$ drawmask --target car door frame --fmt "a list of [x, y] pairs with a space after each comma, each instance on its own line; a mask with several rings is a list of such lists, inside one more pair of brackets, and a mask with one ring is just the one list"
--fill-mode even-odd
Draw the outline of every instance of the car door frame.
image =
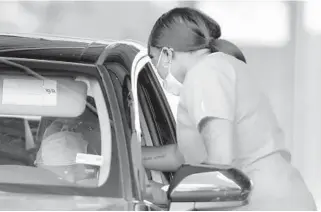
[[[97, 61], [97, 65], [103, 66], [102, 69], [106, 69], [105, 73], [109, 73], [108, 66], [110, 66], [108, 59], [107, 59], [116, 47], [120, 45], [126, 45], [130, 46], [136, 50], [136, 53], [134, 57], [131, 62], [131, 65], [128, 65], [129, 61], [127, 61], [127, 64], [123, 64], [125, 69], [130, 70], [129, 74], [130, 78], [131, 86], [130, 90], [132, 94], [133, 101], [134, 115], [133, 120], [134, 124], [135, 142], [136, 146], [139, 146], [136, 153], [141, 154], [138, 149], [140, 149], [141, 141], [141, 132], [139, 108], [139, 100], [137, 91], [138, 81], [138, 77], [141, 70], [147, 65], [153, 75], [151, 79], [154, 80], [153, 85], [158, 92], [159, 102], [163, 102], [160, 106], [165, 112], [167, 121], [171, 124], [171, 131], [172, 135], [176, 136], [175, 127], [175, 120], [165, 95], [161, 86], [155, 74], [155, 68], [151, 62], [151, 60], [147, 53], [147, 49], [137, 43], [131, 42], [115, 42], [108, 45], [105, 50]], [[160, 209], [157, 206], [145, 201], [142, 196], [141, 191], [137, 191], [138, 193], [134, 197], [139, 203], [141, 205], [149, 206], [149, 208]], [[135, 187], [139, 190], [138, 188], [142, 186], [142, 182], [144, 182], [144, 175], [137, 173], [133, 173], [136, 180], [131, 181], [136, 183]], [[122, 57], [123, 63], [126, 63], [124, 58]], [[131, 157], [131, 161], [135, 158]], [[135, 191], [132, 191], [133, 196]], [[126, 136], [123, 137], [126, 139]], [[141, 163], [141, 161], [138, 162]]]
[[[112, 81], [114, 81], [114, 87], [118, 86], [117, 90], [120, 92], [121, 89], [120, 86], [124, 89], [128, 87], [129, 87], [128, 94], [128, 99], [125, 100], [126, 96], [122, 90], [122, 93], [117, 94], [118, 98], [118, 105], [122, 106], [121, 112], [125, 118], [123, 121], [123, 124], [128, 126], [129, 127], [131, 125], [133, 129], [134, 127], [135, 126], [125, 123], [128, 122], [133, 122], [133, 120], [130, 116], [128, 121], [127, 113], [132, 113], [132, 110], [129, 108], [125, 109], [127, 103], [129, 107], [133, 107], [132, 104], [132, 100], [128, 100], [130, 95], [131, 96], [129, 75], [124, 75], [124, 73], [120, 73], [119, 70], [115, 72], [113, 71], [109, 71]], [[167, 210], [168, 208], [161, 207], [153, 203], [151, 200], [145, 199], [145, 197], [143, 194], [140, 204], [143, 204], [149, 208], [153, 210], [162, 210], [166, 209]], [[132, 184], [135, 199], [139, 202], [139, 197], [137, 193], [138, 188], [139, 184], [133, 176], [131, 180], [135, 181], [136, 186]], [[159, 179], [162, 179], [160, 172], [151, 172], [152, 180], [155, 178]], [[130, 138], [130, 134], [131, 132], [130, 130], [126, 130], [127, 136], [127, 143], [133, 142]], [[116, 67], [120, 64], [108, 64], [108, 68], [115, 70], [115, 65]], [[142, 130], [142, 136], [146, 138], [146, 137], [151, 136], [146, 134], [144, 130]], [[130, 162], [133, 156], [130, 151], [131, 151], [131, 149], [127, 149], [129, 150], [128, 154], [130, 157]], [[143, 122], [146, 126], [146, 123], [145, 119], [144, 117], [139, 120]], [[146, 189], [148, 187], [146, 187], [148, 183], [147, 182], [143, 185]], [[140, 108], [140, 112], [142, 115], [142, 108]], [[136, 164], [130, 163], [132, 167]], [[145, 180], [147, 180], [146, 175], [144, 179]], [[131, 144], [126, 145], [129, 147], [130, 145]], [[133, 172], [132, 168], [130, 172]], [[144, 129], [144, 126], [141, 128]], [[124, 104], [124, 106], [120, 105]]]
[[[120, 132], [124, 135], [123, 140], [127, 141], [122, 143], [127, 143], [131, 146], [136, 146], [135, 151], [127, 152], [129, 146], [127, 145], [126, 149], [122, 152], [126, 151], [128, 157], [125, 161], [129, 162], [127, 169], [130, 174], [130, 181], [131, 185], [128, 186], [132, 188], [130, 194], [126, 194], [129, 200], [129, 204], [132, 203], [132, 210], [148, 210], [153, 208], [158, 210], [157, 206], [153, 206], [150, 202], [144, 200], [141, 189], [142, 187], [143, 175], [133, 171], [133, 167], [135, 169], [137, 165], [137, 161], [141, 162], [141, 160], [136, 160], [138, 155], [139, 157], [140, 152], [136, 152], [140, 149], [140, 144], [139, 142], [140, 138], [140, 134], [135, 130], [131, 137], [132, 139], [128, 142], [128, 137], [124, 131]], [[108, 45], [100, 56], [96, 62], [96, 66], [102, 70], [104, 70], [100, 73], [105, 73], [109, 75], [109, 79], [111, 80], [110, 70], [110, 66], [109, 62], [117, 62], [118, 65], [122, 65], [125, 71], [126, 69], [130, 78], [130, 72], [128, 70], [131, 70], [131, 66], [128, 64], [135, 64], [134, 61], [137, 55], [134, 55], [133, 60], [130, 56], [116, 48], [121, 45], [125, 45], [130, 46], [134, 53], [135, 54], [140, 51], [140, 46], [134, 43], [130, 42], [114, 42], [108, 44]], [[125, 78], [126, 74], [121, 77], [119, 74], [122, 72], [118, 72], [118, 78]], [[123, 121], [122, 130], [126, 128]], [[136, 155], [133, 157], [130, 155], [134, 153]], [[117, 92], [113, 89], [115, 92], [115, 97]], [[118, 100], [118, 108], [120, 104]], [[116, 98], [115, 103], [116, 101], [120, 98]], [[133, 138], [136, 138], [134, 143]], [[123, 117], [120, 113], [119, 116]], [[136, 129], [135, 127], [132, 128]]]
[[[126, 129], [123, 122], [123, 117], [121, 112], [120, 103], [117, 97], [117, 92], [114, 86], [111, 74], [111, 70], [108, 63], [108, 57], [112, 56], [113, 48], [115, 47], [112, 43], [105, 48], [105, 49], [96, 62], [96, 66], [100, 73], [103, 80], [107, 80], [108, 82], [103, 81], [105, 85], [109, 85], [109, 88], [105, 87], [106, 91], [112, 90], [115, 98], [111, 100], [114, 107], [113, 110], [117, 111], [116, 114], [118, 122], [118, 128], [116, 128], [116, 133], [118, 137], [117, 142], [119, 159], [121, 167], [122, 179], [124, 183], [122, 186], [124, 199], [128, 201], [128, 210], [143, 211], [148, 210], [148, 208], [142, 201], [140, 197], [139, 192], [137, 188], [137, 183], [133, 176], [131, 160], [131, 155], [127, 153], [128, 148], [127, 144], [128, 134], [124, 129]], [[117, 64], [122, 64], [121, 62]]]

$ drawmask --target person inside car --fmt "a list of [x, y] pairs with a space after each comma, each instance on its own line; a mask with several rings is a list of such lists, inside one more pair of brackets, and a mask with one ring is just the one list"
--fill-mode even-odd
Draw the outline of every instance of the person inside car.
[[286, 149], [282, 131], [278, 126], [277, 119], [270, 104], [269, 100], [249, 74], [247, 64], [241, 59], [225, 53], [222, 48], [226, 45], [220, 41], [221, 29], [218, 23], [205, 14], [195, 9], [184, 7], [179, 7], [171, 10], [162, 15], [156, 22], [150, 34], [148, 44], [148, 51], [153, 63], [164, 83], [164, 88], [169, 92], [180, 97], [177, 115], [177, 144], [166, 145], [159, 147], [142, 147], [143, 163], [146, 169], [165, 171], [176, 171], [183, 163], [194, 164], [207, 164], [212, 165], [219, 164], [232, 166], [241, 170], [251, 178], [254, 184], [249, 200], [249, 204], [239, 210], [316, 210], [315, 202], [300, 173], [290, 163], [290, 152]]
[[37, 167], [45, 169], [50, 171], [57, 175], [59, 179], [69, 181], [67, 182], [76, 183], [81, 180], [86, 179], [87, 175], [86, 170], [86, 166], [83, 164], [77, 164], [76, 162], [77, 154], [81, 153], [86, 154], [87, 150], [88, 142], [84, 140], [81, 135], [73, 132], [63, 131], [61, 132], [54, 133], [44, 139], [41, 144], [40, 148], [37, 154], [35, 164]]
[[[42, 139], [44, 139], [52, 134], [57, 132], [66, 131], [80, 133], [86, 141], [89, 141], [88, 148], [88, 153], [92, 154], [101, 155], [101, 137], [99, 121], [98, 116], [91, 111], [87, 106], [85, 110], [79, 117], [73, 118], [58, 118], [53, 121], [45, 130], [44, 135], [43, 133]], [[95, 106], [93, 102], [90, 103]], [[90, 98], [87, 98], [87, 102], [88, 100]]]
[[[87, 107], [81, 116], [74, 118], [58, 118], [51, 123], [44, 133], [40, 148], [37, 154], [37, 158], [35, 162], [36, 166], [48, 169], [58, 174], [61, 178], [72, 182], [87, 185], [97, 185], [97, 175], [98, 171], [97, 167], [76, 163], [76, 158], [78, 153], [89, 154], [93, 154], [97, 155], [100, 154], [100, 131], [98, 117], [93, 114]], [[65, 163], [59, 163], [60, 160]], [[90, 144], [86, 142], [90, 140]]]

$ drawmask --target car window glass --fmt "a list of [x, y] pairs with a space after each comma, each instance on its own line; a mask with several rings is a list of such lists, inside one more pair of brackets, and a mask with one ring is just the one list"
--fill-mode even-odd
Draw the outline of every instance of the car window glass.
[[[162, 92], [160, 85], [152, 81], [155, 76], [151, 75], [151, 71], [147, 65], [142, 71], [139, 77], [139, 93], [141, 97], [140, 99], [141, 103], [141, 107], [144, 108], [145, 116], [146, 120], [150, 120], [148, 122], [152, 127], [153, 131], [151, 135], [153, 144], [157, 146], [159, 145], [163, 145], [176, 143], [175, 130], [171, 128], [171, 126], [168, 122], [172, 115], [172, 114], [170, 109], [168, 105], [168, 112], [164, 111], [164, 107], [167, 107], [165, 102], [163, 102], [159, 97], [159, 93], [157, 92]], [[171, 173], [163, 173], [166, 179], [166, 181], [170, 181], [173, 174]], [[155, 89], [158, 85], [160, 89], [158, 90]]]
[[[122, 117], [123, 119], [124, 130], [127, 137], [128, 141], [130, 141], [131, 135], [133, 132], [133, 127], [132, 129], [133, 123], [133, 118], [132, 120], [133, 114], [131, 114], [133, 110], [132, 105], [133, 107], [133, 101], [132, 96], [130, 91], [131, 89], [131, 84], [129, 79], [126, 75], [123, 80], [119, 79], [113, 72], [109, 72], [111, 73], [110, 75], [114, 85], [117, 97], [118, 98], [120, 102], [119, 106], [121, 111], [123, 115]], [[149, 185], [148, 184], [148, 180], [152, 180], [152, 175], [150, 170], [145, 169], [145, 186]], [[147, 133], [144, 127], [142, 131], [142, 144], [143, 146], [147, 145], [146, 143], [146, 138], [145, 134]], [[150, 142], [147, 142], [148, 143], [150, 144]]]
[[[21, 75], [7, 75], [1, 74], [0, 77], [2, 95], [11, 91], [7, 95], [8, 100], [4, 101], [4, 95], [0, 104], [0, 183], [10, 183], [86, 187], [97, 187], [103, 184], [107, 180], [110, 167], [109, 163], [111, 155], [111, 139], [110, 130], [101, 131], [101, 126], [110, 126], [109, 116], [102, 116], [106, 107], [99, 83], [96, 79], [82, 76], [82, 80], [78, 80], [78, 76], [58, 76], [54, 78], [46, 77], [48, 80], [57, 82], [56, 93], [56, 103], [51, 106], [52, 108], [47, 110], [48, 115], [39, 116], [36, 109], [42, 100], [32, 93], [34, 87], [28, 77], [21, 77]], [[69, 114], [64, 115], [59, 107], [56, 112], [55, 109], [61, 102], [68, 101], [63, 95], [62, 90], [74, 89], [66, 84], [60, 84], [60, 82], [65, 80], [69, 80], [75, 83], [89, 83], [91, 87], [88, 87], [82, 98], [86, 103], [81, 113], [76, 116]], [[21, 88], [21, 85], [9, 85], [9, 79], [17, 79], [27, 85], [30, 83], [30, 92], [24, 91], [19, 94], [15, 93], [15, 89], [28, 89], [28, 87]], [[21, 112], [27, 107], [29, 108], [30, 114], [19, 114], [19, 110], [14, 108], [22, 108]], [[12, 108], [13, 114], [4, 112], [9, 105]], [[65, 107], [73, 107], [77, 110], [78, 105], [65, 105]], [[26, 98], [34, 98], [33, 102], [27, 102]], [[51, 115], [50, 111], [55, 111], [51, 114], [61, 114], [59, 115]], [[72, 109], [66, 108], [66, 111], [72, 111]], [[39, 129], [44, 129], [40, 133]]]
[[[146, 103], [144, 102], [140, 102], [139, 107], [140, 120], [142, 132], [142, 146], [154, 146], [155, 144], [152, 139], [150, 133], [151, 127], [148, 127], [141, 105], [146, 105]], [[145, 169], [146, 178], [149, 180], [153, 180], [153, 181], [161, 183], [165, 183], [161, 176], [162, 174], [161, 172]], [[127, 94], [129, 95], [125, 95], [127, 100], [126, 101], [126, 106], [130, 107], [134, 106], [132, 104], [132, 98], [131, 94]], [[129, 114], [131, 111], [129, 108], [128, 110]], [[130, 86], [130, 83], [128, 83], [128, 86]], [[139, 88], [140, 90], [140, 85]]]

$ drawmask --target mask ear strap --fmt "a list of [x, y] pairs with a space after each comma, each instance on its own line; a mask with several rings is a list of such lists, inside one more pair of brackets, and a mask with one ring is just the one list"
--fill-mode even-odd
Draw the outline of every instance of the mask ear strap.
[[172, 59], [171, 57], [169, 62], [168, 63], [168, 67], [167, 65], [168, 70], [168, 74], [171, 74], [171, 67], [172, 63]]
[[161, 60], [163, 53], [164, 52], [166, 47], [163, 47], [161, 50], [160, 54], [156, 67], [157, 69], [159, 66], [159, 64]]
[[157, 64], [156, 68], [158, 68], [160, 62], [163, 55], [163, 52], [165, 52], [165, 50], [172, 53], [170, 58], [168, 62], [170, 65], [172, 62], [172, 56], [174, 49], [173, 48], [163, 47], [161, 50], [159, 58]]

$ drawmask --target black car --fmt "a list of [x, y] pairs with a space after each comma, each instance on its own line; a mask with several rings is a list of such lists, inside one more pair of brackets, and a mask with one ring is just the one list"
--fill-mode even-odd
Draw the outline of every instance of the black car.
[[[175, 173], [166, 173], [144, 169], [141, 162], [141, 145], [158, 146], [176, 142], [175, 123], [171, 110], [145, 48], [137, 43], [128, 41], [108, 42], [74, 39], [13, 35], [0, 35], [0, 178], [0, 196], [1, 210], [160, 210], [226, 210], [246, 204], [252, 185], [247, 176], [232, 167], [199, 165], [184, 165]], [[150, 181], [163, 185], [161, 189], [150, 189]]]

